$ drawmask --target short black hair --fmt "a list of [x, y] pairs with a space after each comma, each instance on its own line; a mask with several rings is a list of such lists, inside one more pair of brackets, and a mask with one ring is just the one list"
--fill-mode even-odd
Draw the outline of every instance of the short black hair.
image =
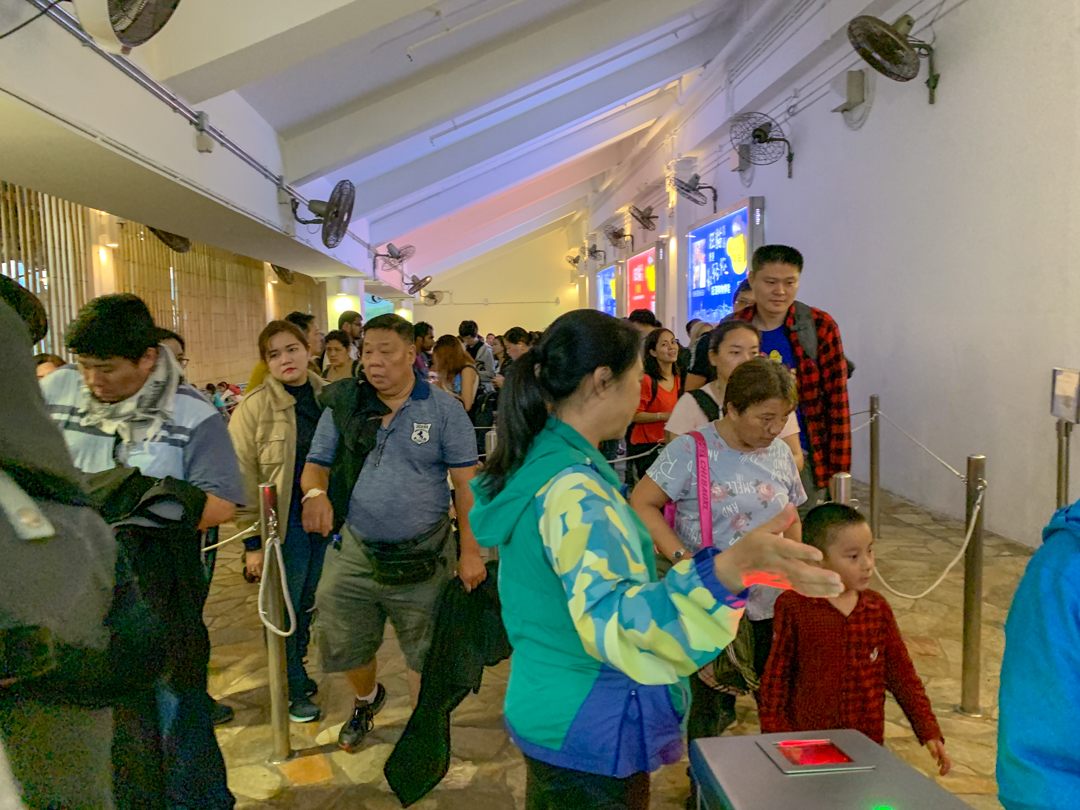
[[748, 279], [743, 279], [736, 288], [732, 296], [732, 305], [733, 307], [739, 296], [745, 292], [751, 291], [751, 287]]
[[479, 329], [477, 323], [471, 320], [466, 320], [461, 322], [458, 328], [458, 336], [462, 338], [471, 337], [477, 337], [479, 334]]
[[415, 340], [413, 324], [397, 314], [387, 313], [376, 317], [367, 323], [366, 332], [382, 330], [396, 332], [406, 343], [413, 344]]
[[830, 502], [817, 506], [808, 513], [802, 524], [802, 538], [804, 543], [811, 545], [820, 550], [824, 554], [829, 544], [835, 538], [836, 530], [841, 528], [867, 523], [866, 517], [852, 507], [844, 504]]
[[182, 349], [186, 351], [186, 344], [183, 338], [176, 332], [163, 328], [159, 328], [157, 340], [159, 344], [167, 340], [174, 340], [178, 342]]
[[284, 320], [294, 324], [304, 332], [308, 330], [315, 319], [314, 314], [308, 314], [298, 311], [294, 311], [285, 316]]
[[350, 310], [346, 310], [339, 315], [338, 324], [338, 329], [342, 330], [345, 324], [350, 324], [359, 319], [363, 327], [363, 318], [360, 312]]
[[413, 330], [414, 340], [424, 337], [430, 334], [433, 336], [434, 332], [433, 327], [429, 323], [421, 321], [413, 325]]
[[353, 345], [352, 339], [347, 333], [342, 330], [334, 330], [325, 335], [325, 343], [327, 344], [331, 341], [338, 341], [343, 347], [348, 348]]
[[65, 337], [65, 346], [75, 354], [102, 359], [117, 357], [136, 362], [142, 358], [148, 350], [158, 345], [160, 332], [145, 302], [133, 294], [125, 293], [100, 296], [86, 304], [68, 328]]
[[634, 323], [651, 326], [655, 328], [661, 328], [662, 324], [654, 313], [650, 309], [640, 308], [631, 312], [627, 319], [630, 323]]
[[752, 273], [760, 271], [766, 264], [785, 264], [795, 266], [801, 274], [804, 263], [803, 255], [793, 247], [782, 245], [766, 245], [759, 248], [754, 252], [752, 260]]
[[505, 333], [504, 340], [509, 343], [518, 344], [532, 345], [532, 338], [530, 333], [522, 327], [513, 327]]
[[690, 320], [686, 323], [685, 330], [688, 336], [690, 334], [695, 324], [700, 323], [701, 319], [694, 318]]
[[57, 355], [49, 353], [38, 353], [34, 358], [36, 367], [46, 363], [50, 363], [58, 368], [66, 365], [67, 361]]
[[47, 313], [43, 304], [34, 294], [17, 282], [6, 276], [0, 275], [0, 299], [9, 305], [23, 321], [29, 330], [32, 344], [40, 341], [46, 336], [48, 329]]

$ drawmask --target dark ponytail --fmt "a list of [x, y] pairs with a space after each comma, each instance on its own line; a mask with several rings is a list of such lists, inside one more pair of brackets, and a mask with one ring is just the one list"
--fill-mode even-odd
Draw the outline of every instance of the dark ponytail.
[[544, 334], [540, 342], [514, 362], [507, 375], [499, 396], [496, 449], [487, 460], [478, 486], [487, 497], [494, 497], [503, 489], [509, 476], [519, 468], [525, 459], [535, 438], [545, 426], [548, 416], [577, 391], [583, 379], [599, 368], [608, 367], [616, 380], [633, 367], [639, 355], [641, 340], [639, 331], [615, 318], [595, 310], [576, 310], [559, 317]]

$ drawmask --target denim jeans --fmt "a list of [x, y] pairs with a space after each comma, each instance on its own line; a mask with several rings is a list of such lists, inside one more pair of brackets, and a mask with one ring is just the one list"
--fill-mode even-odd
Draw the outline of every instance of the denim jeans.
[[310, 638], [310, 629], [317, 585], [322, 573], [324, 557], [328, 543], [327, 539], [315, 534], [306, 533], [302, 526], [290, 525], [287, 531], [282, 551], [288, 588], [296, 616], [296, 632], [286, 639], [286, 657], [290, 701], [303, 697], [307, 676], [304, 664]]
[[161, 743], [164, 754], [167, 806], [171, 810], [231, 810], [236, 802], [227, 786], [225, 763], [216, 739], [210, 713], [211, 701], [204, 688], [176, 690], [164, 682], [157, 686], [157, 703], [161, 732]]

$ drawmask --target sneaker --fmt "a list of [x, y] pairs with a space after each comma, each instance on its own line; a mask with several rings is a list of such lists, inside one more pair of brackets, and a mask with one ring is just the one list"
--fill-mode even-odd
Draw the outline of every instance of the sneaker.
[[382, 707], [386, 699], [386, 691], [382, 685], [378, 683], [376, 697], [372, 703], [357, 699], [352, 717], [341, 728], [338, 741], [339, 747], [351, 753], [357, 748], [364, 738], [374, 727], [374, 716]]
[[306, 696], [298, 699], [291, 701], [289, 705], [289, 717], [291, 721], [299, 723], [307, 723], [317, 721], [321, 715], [321, 709], [313, 703]]
[[303, 695], [309, 698], [315, 696], [318, 692], [318, 685], [312, 678], [307, 677], [303, 689]]
[[211, 699], [211, 708], [210, 713], [213, 726], [222, 725], [230, 722], [234, 719], [235, 713], [233, 707], [215, 700]]

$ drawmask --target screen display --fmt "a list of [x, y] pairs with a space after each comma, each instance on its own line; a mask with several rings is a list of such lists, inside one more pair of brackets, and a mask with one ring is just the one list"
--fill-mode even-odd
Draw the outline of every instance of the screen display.
[[628, 312], [632, 312], [637, 309], [647, 309], [656, 312], [656, 247], [654, 246], [630, 258], [626, 263], [627, 273], [627, 286]]
[[691, 231], [688, 235], [688, 285], [689, 295], [688, 318], [715, 323], [732, 312], [732, 297], [735, 290], [747, 274], [749, 257], [748, 208], [744, 207]]
[[617, 289], [616, 266], [612, 265], [597, 272], [597, 308], [601, 311], [614, 317], [617, 316]]
[[775, 745], [777, 749], [787, 761], [796, 766], [813, 766], [846, 764], [854, 761], [830, 740], [801, 740], [780, 742]]

